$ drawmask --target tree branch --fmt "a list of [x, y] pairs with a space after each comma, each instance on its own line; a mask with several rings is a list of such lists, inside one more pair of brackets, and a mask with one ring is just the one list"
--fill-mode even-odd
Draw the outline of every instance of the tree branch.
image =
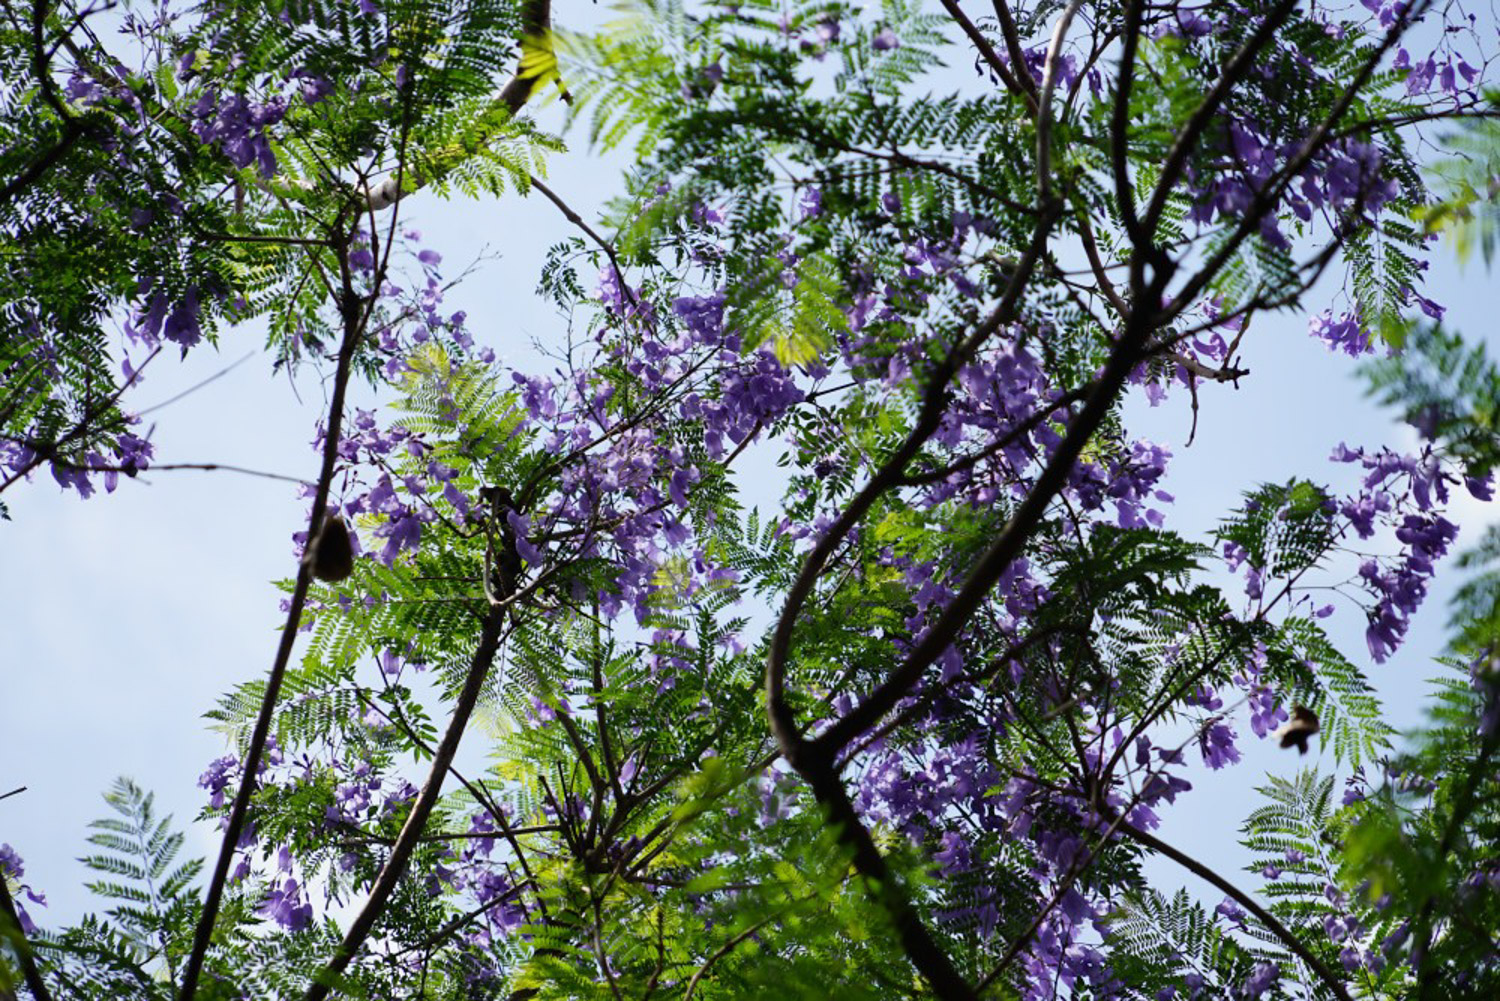
[[1051, 197], [1051, 159], [1052, 99], [1062, 47], [1072, 21], [1082, 4], [1082, 0], [1070, 0], [1055, 28], [1045, 60], [1043, 81], [1038, 105], [1037, 126], [1037, 175], [1039, 198], [1044, 205]]
[[508, 611], [506, 605], [492, 606], [488, 613], [463, 687], [455, 703], [453, 715], [437, 748], [426, 780], [372, 888], [365, 904], [351, 923], [337, 952], [319, 972], [303, 997], [303, 1001], [319, 1001], [326, 998], [369, 934], [410, 863], [412, 855], [442, 788], [443, 782], [482, 690], [499, 645], [499, 639]]
[[1118, 829], [1137, 842], [1171, 859], [1221, 890], [1254, 915], [1342, 1001], [1352, 1001], [1345, 986], [1299, 939], [1268, 911], [1252, 898], [1213, 870], [1177, 849], [1127, 822], [1119, 822]]
[[[309, 563], [300, 560], [287, 614], [254, 729], [243, 760], [243, 775], [231, 808], [216, 864], [205, 894], [204, 904], [194, 935], [193, 943], [184, 970], [180, 1001], [192, 1001], [210, 943], [229, 871], [246, 819], [279, 693], [295, 642], [311, 580]], [[310, 512], [308, 538], [314, 537], [323, 522], [334, 472], [337, 466], [346, 391], [365, 321], [346, 269], [344, 297], [340, 305], [344, 328], [326, 426], [322, 462]]]
[[22, 930], [18, 911], [6, 884], [4, 875], [0, 873], [0, 913], [9, 923], [14, 925], [14, 935], [6, 935], [16, 954], [19, 961], [24, 982], [35, 997], [35, 1001], [52, 1001], [52, 997], [35, 963], [33, 951]]
[[990, 43], [961, 9], [956, 0], [941, 0], [943, 6], [973, 43], [989, 67], [995, 72], [1010, 91], [1024, 100], [1030, 113], [1035, 115], [1037, 111], [1037, 101], [1035, 95], [1012, 72]]

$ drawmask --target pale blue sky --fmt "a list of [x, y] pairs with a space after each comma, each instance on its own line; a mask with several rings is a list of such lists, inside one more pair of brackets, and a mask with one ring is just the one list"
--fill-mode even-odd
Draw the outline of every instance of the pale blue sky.
[[[89, 907], [81, 864], [87, 822], [105, 809], [99, 794], [121, 773], [157, 792], [160, 808], [187, 822], [204, 803], [195, 778], [226, 746], [200, 717], [231, 685], [264, 674], [275, 648], [279, 593], [267, 582], [294, 572], [289, 536], [305, 524], [304, 504], [288, 484], [224, 473], [170, 472], [123, 483], [115, 495], [81, 503], [44, 478], [6, 494], [14, 521], [0, 524], [0, 597], [12, 651], [0, 677], [0, 793], [24, 784], [29, 792], [0, 802], [0, 841], [12, 844], [27, 861], [29, 882], [50, 896], [43, 922], [71, 921]], [[1298, 475], [1326, 481], [1348, 470], [1327, 462], [1336, 443], [1409, 447], [1415, 437], [1364, 398], [1349, 359], [1331, 354], [1307, 336], [1302, 315], [1260, 320], [1244, 348], [1250, 374], [1241, 386], [1205, 388], [1196, 443], [1184, 451], [1189, 424], [1184, 393], [1154, 412], [1141, 409], [1132, 431], [1171, 446], [1177, 454], [1166, 487], [1177, 496], [1169, 524], [1188, 533], [1204, 530], [1259, 482]], [[475, 335], [515, 362], [534, 357], [527, 344], [560, 340], [563, 322], [532, 294], [546, 247], [573, 232], [551, 204], [539, 197], [447, 204], [424, 192], [403, 208], [454, 273], [485, 249], [502, 255], [450, 295], [449, 306], [467, 310]], [[153, 414], [158, 462], [217, 461], [298, 476], [315, 475], [312, 428], [325, 406], [322, 386], [310, 371], [299, 380], [300, 400], [259, 354], [207, 388]], [[1245, 735], [1246, 762], [1203, 783], [1164, 815], [1163, 837], [1217, 865], [1236, 865], [1235, 830], [1265, 773], [1290, 774], [1301, 762]], [[1445, 572], [1400, 655], [1372, 672], [1397, 726], [1413, 724], [1442, 636], [1443, 600], [1454, 582]], [[1495, 282], [1476, 262], [1462, 275], [1445, 251], [1437, 253], [1427, 294], [1450, 307], [1450, 321], [1469, 336], [1500, 344], [1491, 322]], [[143, 406], [171, 397], [264, 343], [259, 330], [229, 331], [217, 352], [200, 348], [184, 362], [158, 360], [135, 398]], [[615, 186], [616, 171], [581, 151], [556, 158], [548, 182], [588, 219]], [[1362, 620], [1344, 607], [1332, 627], [1346, 650], [1363, 664]], [[1494, 512], [1466, 499], [1459, 502], [1464, 544]], [[197, 826], [188, 850], [209, 857], [218, 846], [211, 826]], [[1326, 302], [1315, 291], [1307, 306], [1314, 313]], [[1315, 761], [1328, 768], [1332, 754], [1321, 750]], [[1180, 882], [1165, 866], [1158, 878]]]

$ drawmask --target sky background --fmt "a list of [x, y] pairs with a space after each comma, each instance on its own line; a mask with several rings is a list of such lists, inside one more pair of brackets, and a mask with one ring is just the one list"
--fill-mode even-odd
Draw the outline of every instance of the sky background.
[[[196, 778], [228, 746], [201, 716], [233, 685], [265, 674], [274, 653], [280, 594], [271, 583], [296, 571], [290, 535], [305, 526], [305, 504], [291, 484], [229, 473], [161, 472], [122, 482], [115, 494], [82, 501], [44, 476], [6, 493], [13, 521], [0, 523], [0, 618], [9, 633], [0, 674], [0, 794], [23, 784], [28, 792], [0, 801], [0, 836], [26, 859], [28, 883], [48, 894], [50, 906], [34, 915], [46, 925], [74, 921], [91, 906], [81, 863], [89, 821], [107, 812], [101, 795], [120, 774], [157, 793], [158, 807], [186, 824], [205, 803]], [[1185, 392], [1155, 410], [1133, 401], [1127, 425], [1132, 433], [1172, 447], [1170, 527], [1198, 538], [1257, 484], [1302, 476], [1348, 488], [1347, 468], [1328, 462], [1335, 444], [1413, 448], [1416, 434], [1368, 400], [1348, 358], [1330, 353], [1306, 334], [1307, 318], [1333, 300], [1337, 285], [1327, 279], [1299, 312], [1259, 318], [1243, 349], [1248, 375], [1238, 387], [1204, 386], [1196, 440], [1186, 449], [1190, 420]], [[295, 383], [271, 374], [261, 329], [253, 326], [225, 332], [217, 349], [200, 347], [185, 360], [158, 358], [133, 399], [143, 408], [166, 401], [251, 354], [208, 386], [150, 413], [158, 462], [220, 462], [310, 479], [318, 470], [312, 431], [327, 402], [321, 374], [305, 368]], [[465, 309], [475, 336], [513, 364], [536, 359], [531, 343], [559, 343], [565, 322], [533, 293], [546, 248], [576, 232], [542, 196], [447, 202], [421, 192], [402, 207], [453, 276], [479, 255], [492, 255], [475, 276], [450, 292], [444, 308]], [[1320, 746], [1303, 760], [1249, 734], [1241, 716], [1243, 763], [1223, 772], [1190, 774], [1197, 788], [1164, 814], [1160, 836], [1228, 872], [1244, 863], [1233, 836], [1267, 774], [1290, 776], [1303, 764], [1333, 768], [1332, 752]], [[1445, 567], [1404, 648], [1387, 664], [1370, 667], [1393, 724], [1402, 728], [1418, 723], [1455, 576]], [[1492, 322], [1497, 285], [1479, 261], [1462, 270], [1445, 248], [1437, 252], [1424, 294], [1448, 306], [1450, 326], [1500, 348]], [[617, 186], [619, 158], [600, 161], [573, 135], [574, 151], [554, 159], [547, 182], [588, 220]], [[1330, 627], [1346, 654], [1366, 665], [1362, 615], [1346, 604]], [[1458, 492], [1451, 517], [1463, 525], [1458, 548], [1472, 542], [1496, 512]], [[195, 824], [187, 852], [211, 858], [219, 846], [213, 824]], [[1149, 870], [1165, 889], [1203, 887], [1165, 862]], [[560, 123], [555, 105], [538, 115], [545, 126]], [[463, 760], [477, 761], [479, 741], [469, 738]], [[354, 402], [368, 407], [374, 397], [361, 385]]]

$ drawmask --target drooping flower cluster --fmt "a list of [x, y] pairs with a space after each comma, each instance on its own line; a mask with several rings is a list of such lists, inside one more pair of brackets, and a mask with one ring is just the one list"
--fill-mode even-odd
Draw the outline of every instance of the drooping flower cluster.
[[22, 857], [8, 844], [0, 842], [0, 880], [14, 881], [17, 885], [22, 899], [18, 898], [14, 900], [21, 930], [24, 934], [31, 936], [37, 934], [37, 927], [25, 904], [26, 899], [39, 906], [46, 906], [45, 895], [22, 881], [25, 874], [25, 867]]
[[1448, 475], [1430, 448], [1416, 455], [1402, 455], [1388, 448], [1372, 451], [1340, 445], [1333, 453], [1334, 461], [1359, 465], [1367, 471], [1359, 490], [1341, 502], [1340, 511], [1361, 540], [1374, 537], [1378, 523], [1390, 526], [1402, 548], [1395, 557], [1369, 556], [1359, 566], [1359, 579], [1377, 600], [1370, 611], [1366, 637], [1372, 658], [1383, 663], [1399, 647], [1409, 627], [1410, 619], [1426, 596], [1436, 562], [1444, 556], [1457, 535], [1457, 526], [1442, 515], [1439, 507], [1449, 499]]

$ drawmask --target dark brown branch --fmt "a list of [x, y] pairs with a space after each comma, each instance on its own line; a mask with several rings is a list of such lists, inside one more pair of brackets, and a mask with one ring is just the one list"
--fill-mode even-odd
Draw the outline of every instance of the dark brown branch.
[[435, 753], [429, 773], [376, 880], [364, 905], [351, 923], [337, 952], [316, 976], [303, 997], [305, 1001], [319, 1001], [327, 996], [366, 939], [407, 869], [431, 812], [439, 797], [444, 780], [483, 688], [498, 647], [500, 635], [508, 612], [506, 605], [493, 606], [487, 615], [463, 688], [456, 699], [452, 717]]
[[456, 918], [421, 942], [407, 947], [386, 957], [387, 961], [394, 961], [413, 952], [426, 952], [442, 942], [473, 921], [495, 908], [514, 899], [531, 884], [531, 880], [526, 880], [478, 907]]
[[892, 921], [906, 955], [931, 986], [934, 994], [944, 1001], [977, 1001], [978, 994], [953, 964], [946, 952], [932, 937], [858, 815], [839, 776], [828, 759], [820, 756], [814, 761], [804, 760], [799, 772], [809, 784], [818, 801], [828, 810], [829, 820], [841, 843], [853, 851], [853, 865], [865, 879], [868, 889]]
[[771, 639], [766, 670], [767, 710], [772, 730], [789, 763], [796, 769], [806, 744], [785, 700], [785, 675], [796, 621], [826, 564], [846, 536], [885, 492], [900, 484], [906, 467], [938, 427], [948, 398], [948, 383], [978, 347], [1013, 318], [1017, 303], [1045, 247], [1054, 216], [1044, 218], [1012, 275], [1005, 294], [995, 310], [940, 362], [932, 371], [915, 425], [903, 443], [854, 498], [806, 558], [786, 600]]
[[45, 153], [0, 189], [0, 204], [10, 200], [38, 180], [61, 161], [82, 136], [84, 132], [75, 121], [70, 121], [64, 128], [63, 136]]
[[[470, 795], [472, 799], [486, 810], [515, 856], [517, 864], [528, 881], [535, 884], [535, 876], [518, 839], [519, 835], [544, 829], [512, 826], [506, 813], [484, 786], [471, 782], [451, 762], [448, 771]], [[398, 726], [411, 742], [429, 756], [434, 756], [435, 752], [412, 727], [398, 707], [393, 704], [391, 713], [375, 705], [357, 686], [354, 693], [367, 708], [373, 709]], [[560, 825], [543, 825], [547, 831], [560, 831]], [[541, 908], [545, 916], [546, 908], [542, 903]]]
[[[1051, 458], [995, 543], [984, 553], [954, 599], [902, 665], [861, 702], [814, 741], [818, 756], [834, 754], [865, 730], [873, 726], [910, 691], [930, 665], [946, 650], [1029, 540], [1054, 498], [1061, 492], [1082, 450], [1109, 412], [1141, 354], [1141, 349], [1154, 323], [1154, 314], [1137, 305], [1091, 394]], [[1160, 273], [1153, 281], [1152, 296], [1157, 297], [1168, 276]]]
[[708, 957], [688, 982], [682, 1001], [689, 1001], [701, 980], [713, 966], [773, 920], [774, 916], [754, 923], [743, 931], [727, 940]]
[[[785, 696], [785, 677], [796, 621], [832, 554], [880, 496], [899, 484], [905, 469], [939, 425], [949, 397], [949, 382], [965, 362], [1012, 317], [1022, 294], [1044, 252], [1059, 207], [1045, 204], [1031, 241], [995, 310], [935, 366], [924, 394], [917, 421], [904, 442], [856, 496], [807, 557], [791, 589], [772, 636], [766, 671], [767, 713], [772, 731], [787, 761], [808, 782], [819, 802], [828, 810], [841, 842], [852, 850], [854, 864], [893, 923], [907, 957], [944, 1001], [966, 1001], [978, 997], [931, 935], [886, 866], [885, 861], [849, 799], [834, 763], [842, 744], [810, 743], [802, 737]], [[868, 700], [855, 709], [856, 713], [870, 705]]]
[[1174, 305], [1165, 319], [1169, 320], [1194, 300], [1222, 269], [1250, 235], [1258, 230], [1261, 220], [1279, 200], [1288, 185], [1332, 139], [1334, 130], [1375, 71], [1384, 56], [1403, 36], [1408, 27], [1431, 6], [1431, 0], [1423, 1], [1403, 11], [1380, 44], [1367, 58], [1325, 118], [1308, 136], [1298, 150], [1268, 182], [1257, 191], [1243, 219], [1230, 237], [1184, 286], [1174, 292]]
[[31, 16], [31, 28], [33, 55], [33, 71], [43, 98], [62, 124], [62, 137], [40, 157], [4, 186], [0, 191], [0, 204], [6, 202], [37, 181], [61, 160], [83, 135], [86, 130], [84, 123], [70, 112], [60, 98], [51, 74], [49, 54], [45, 42], [46, 0], [33, 0]]
[[1213, 86], [1179, 132], [1170, 149], [1142, 222], [1147, 232], [1153, 233], [1174, 187], [1186, 164], [1187, 159], [1230, 92], [1249, 72], [1254, 61], [1295, 8], [1297, 0], [1283, 0], [1265, 16], [1257, 29], [1235, 54], [1224, 68]]
[[1012, 428], [1002, 437], [978, 450], [953, 461], [946, 466], [920, 473], [904, 474], [899, 481], [900, 486], [921, 486], [941, 481], [954, 474], [972, 467], [985, 459], [1003, 450], [1058, 413], [1086, 397], [1091, 385], [1076, 388], [1049, 402]]
[[961, 9], [956, 0], [941, 0], [944, 7], [961, 28], [978, 50], [988, 66], [992, 69], [1010, 91], [1020, 97], [1026, 102], [1029, 111], [1035, 116], [1037, 109], [1037, 102], [1034, 93], [1021, 83], [990, 43]]
[[1295, 955], [1342, 1001], [1352, 1001], [1345, 986], [1299, 939], [1268, 911], [1247, 894], [1202, 863], [1127, 822], [1118, 822], [1118, 829], [1137, 842], [1171, 859], [1221, 890], [1251, 913]]
[[17, 909], [5, 881], [4, 875], [0, 873], [0, 915], [14, 926], [14, 933], [5, 935], [17, 956], [24, 982], [37, 1001], [52, 1001], [52, 997], [36, 965], [33, 951], [25, 936]]
[[1235, 367], [1227, 362], [1219, 368], [1213, 368], [1193, 357], [1176, 352], [1166, 354], [1167, 359], [1181, 367], [1194, 376], [1216, 382], [1232, 382], [1248, 374], [1250, 370]]
[[309, 486], [313, 483], [302, 478], [220, 463], [175, 463], [152, 465], [143, 469], [131, 466], [106, 465], [98, 466], [84, 465], [61, 459], [52, 459], [52, 465], [69, 470], [90, 473], [112, 472], [134, 477], [141, 474], [170, 471], [221, 471], [238, 473], [254, 477]]
[[25, 442], [36, 454], [30, 461], [24, 464], [0, 483], [0, 493], [27, 476], [44, 462], [57, 459], [61, 449], [89, 433], [92, 429], [92, 422], [116, 406], [125, 391], [139, 380], [141, 371], [161, 353], [161, 348], [157, 347], [147, 356], [132, 378], [113, 390], [105, 399], [90, 407], [69, 432], [54, 442], [41, 442], [31, 441]]
[[1008, 55], [1023, 86], [1032, 94], [1036, 93], [1036, 83], [1029, 70], [1015, 21], [1006, 0], [992, 0], [992, 5], [997, 17], [1006, 46]]
[[[309, 564], [303, 560], [299, 566], [286, 618], [250, 743], [243, 757], [243, 775], [230, 811], [217, 861], [209, 884], [184, 971], [180, 1000], [189, 1001], [193, 998], [212, 936], [223, 893], [257, 781], [259, 767], [269, 733], [279, 693], [297, 635], [311, 579]], [[308, 537], [312, 539], [323, 522], [340, 446], [345, 397], [355, 355], [365, 322], [347, 273], [341, 307], [344, 329], [329, 407], [321, 466], [310, 512]]]
[[[1112, 112], [1110, 152], [1117, 207], [1126, 233], [1133, 247], [1139, 252], [1151, 246], [1135, 210], [1134, 193], [1128, 169], [1129, 124], [1130, 120], [1129, 104], [1142, 25], [1142, 8], [1144, 0], [1126, 0], [1120, 67]], [[1137, 266], [1132, 265], [1132, 288], [1138, 284]], [[996, 0], [997, 8], [1004, 0]]]

